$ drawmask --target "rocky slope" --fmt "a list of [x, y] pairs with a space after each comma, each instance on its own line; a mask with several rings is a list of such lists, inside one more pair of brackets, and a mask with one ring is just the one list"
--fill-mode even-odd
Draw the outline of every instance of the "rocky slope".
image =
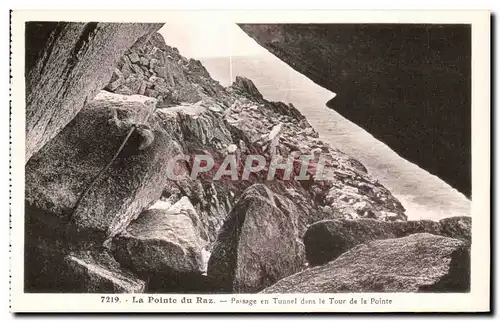
[[[405, 210], [387, 189], [370, 176], [362, 164], [318, 139], [317, 133], [293, 106], [265, 100], [251, 81], [238, 76], [232, 86], [225, 88], [213, 80], [198, 61], [185, 59], [175, 48], [168, 47], [160, 35], [154, 34], [138, 40], [119, 60], [105, 89], [95, 96], [61, 132], [35, 154], [26, 165], [26, 268], [27, 291], [92, 292], [258, 292], [308, 267], [303, 237], [310, 226], [322, 220], [350, 220], [371, 219], [394, 224], [406, 221]], [[191, 177], [194, 155], [211, 155], [216, 166], [224, 165], [225, 160], [233, 160], [238, 173], [215, 178], [216, 168]], [[277, 171], [273, 180], [269, 176], [272, 158], [279, 156], [293, 161], [292, 178], [288, 179], [283, 171]], [[248, 156], [263, 158], [262, 169], [245, 179], [241, 176], [252, 163], [245, 165]], [[174, 180], [169, 163], [176, 156], [186, 157], [185, 162], [176, 163]], [[307, 155], [311, 161], [302, 171], [297, 157]], [[319, 156], [324, 156], [324, 177], [320, 174]], [[358, 242], [394, 237], [389, 233]], [[448, 234], [458, 229], [450, 222]], [[297, 180], [295, 176], [308, 176], [307, 180]], [[54, 276], [56, 270], [65, 278]]]
[[[284, 157], [308, 154], [315, 156], [322, 154], [329, 157], [325, 167], [334, 169], [333, 183], [315, 179], [308, 188], [313, 193], [317, 191], [316, 197], [320, 206], [333, 205], [332, 209], [328, 208], [324, 211], [340, 211], [344, 215], [352, 217], [366, 216], [403, 218], [404, 208], [392, 197], [389, 192], [366, 173], [366, 169], [358, 162], [319, 140], [317, 134], [304, 117], [292, 105], [288, 106], [280, 102], [270, 102], [265, 100], [251, 81], [238, 76], [233, 86], [226, 89], [212, 79], [199, 61], [188, 60], [180, 55], [177, 50], [166, 45], [162, 37], [157, 34], [152, 37], [140, 48], [132, 47], [121, 60], [114, 74], [124, 76], [113, 82], [115, 93], [143, 94], [147, 92], [160, 100], [157, 114], [169, 131], [180, 134], [179, 139], [186, 147], [188, 153], [195, 153], [205, 149], [212, 153], [227, 154], [226, 148], [234, 144], [237, 149], [233, 152], [242, 156], [252, 153], [266, 155], [268, 158], [277, 153]], [[166, 76], [162, 76], [161, 68], [172, 71]], [[164, 62], [163, 68], [156, 65], [157, 61]], [[127, 72], [130, 70], [138, 70], [137, 74]], [[130, 86], [131, 83], [140, 83], [140, 86]], [[182, 90], [190, 94], [179, 94]], [[195, 100], [196, 104], [188, 104]]]
[[109, 82], [109, 78], [118, 60], [129, 47], [139, 38], [161, 28], [163, 24], [126, 23], [122, 24], [89, 22], [85, 23], [53, 22], [28, 22], [26, 26], [26, 58], [25, 62], [26, 94], [26, 162], [73, 119], [80, 110]]
[[439, 177], [470, 198], [471, 193], [470, 154], [470, 90], [470, 27], [465, 25], [413, 25], [305, 24], [241, 24], [241, 28], [261, 45], [289, 65], [321, 86], [337, 94], [327, 105], [368, 131], [403, 157]]

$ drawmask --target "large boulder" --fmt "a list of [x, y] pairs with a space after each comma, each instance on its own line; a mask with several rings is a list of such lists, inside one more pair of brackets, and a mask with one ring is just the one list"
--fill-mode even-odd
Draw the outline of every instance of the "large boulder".
[[408, 221], [400, 222], [387, 222], [370, 219], [360, 219], [358, 220], [326, 220], [317, 222], [310, 226], [303, 237], [306, 250], [306, 259], [310, 265], [322, 265], [336, 258], [350, 249], [358, 245], [366, 243], [374, 240], [396, 238], [418, 233], [427, 233], [441, 235], [441, 225], [437, 222], [429, 220]]
[[[43, 147], [26, 165], [26, 201], [29, 206], [43, 211], [48, 215], [62, 223], [70, 223], [68, 227], [77, 232], [96, 233], [96, 240], [109, 238], [121, 231], [143, 210], [160, 197], [163, 187], [168, 179], [167, 175], [168, 159], [180, 153], [180, 146], [159, 126], [153, 111], [157, 100], [141, 96], [125, 96], [103, 92], [87, 105], [69, 125], [55, 138]], [[140, 126], [133, 131], [120, 153], [114, 158], [134, 123]]]
[[464, 241], [456, 239], [424, 233], [416, 234], [401, 238], [373, 241], [356, 247], [345, 253], [335, 260], [325, 265], [311, 268], [281, 280], [265, 290], [261, 293], [337, 293], [344, 292], [349, 293], [358, 292], [470, 292], [470, 249]]
[[471, 242], [472, 234], [472, 217], [468, 216], [453, 216], [455, 217], [450, 217], [442, 219], [439, 222], [441, 226], [441, 235], [465, 240], [469, 243]]
[[220, 287], [220, 291], [225, 292], [248, 293], [257, 292], [283, 278], [301, 270], [304, 264], [303, 247], [297, 235], [297, 210], [292, 202], [274, 193], [264, 185], [256, 184], [245, 191], [241, 198], [233, 208], [220, 231], [208, 264], [208, 275]]
[[194, 209], [187, 199], [183, 198], [167, 210], [158, 209], [148, 210], [142, 213], [127, 227], [125, 231], [116, 236], [113, 241], [115, 258], [123, 265], [141, 274], [163, 274], [180, 272], [185, 273], [204, 273], [202, 250], [206, 243], [200, 236], [200, 223]]
[[469, 197], [471, 192], [471, 112], [471, 33], [469, 25], [416, 24], [240, 24], [241, 28], [258, 43], [296, 70], [336, 95], [327, 105], [369, 132], [403, 157], [442, 179]]
[[57, 135], [98, 92], [105, 87], [108, 83], [118, 61], [125, 51], [135, 43], [137, 39], [159, 29], [164, 24], [158, 23], [112, 23], [90, 22], [86, 23], [68, 22], [27, 22], [26, 28], [26, 162], [50, 140]]

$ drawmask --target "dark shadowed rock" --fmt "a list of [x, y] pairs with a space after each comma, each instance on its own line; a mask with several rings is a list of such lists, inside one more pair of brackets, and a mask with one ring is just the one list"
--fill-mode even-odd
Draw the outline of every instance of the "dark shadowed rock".
[[310, 226], [303, 237], [306, 250], [306, 259], [310, 265], [322, 265], [336, 258], [350, 249], [360, 244], [370, 241], [395, 237], [393, 233], [389, 227], [389, 223], [383, 222], [379, 222], [369, 219], [362, 220], [327, 220], [318, 222]]
[[66, 268], [62, 273], [65, 279], [71, 280], [74, 288], [72, 291], [78, 293], [142, 293], [145, 289], [146, 283], [131, 273], [121, 269], [119, 264], [108, 254], [103, 252], [81, 251], [79, 252], [71, 253], [66, 256], [64, 260]]
[[[167, 167], [169, 158], [179, 153], [179, 146], [155, 121], [155, 116], [147, 118], [154, 108], [157, 100], [142, 96], [125, 96], [103, 92], [87, 105], [70, 124], [31, 159], [26, 166], [26, 200], [28, 205], [51, 214], [62, 223], [69, 222], [78, 230], [98, 233], [101, 239], [111, 237], [123, 229], [146, 208], [160, 196], [164, 184], [167, 180]], [[107, 171], [103, 172], [98, 181], [84, 194], [94, 178], [112, 159], [134, 123], [150, 134], [155, 138], [148, 147], [144, 148], [144, 134], [135, 129], [124, 147]], [[81, 201], [77, 206], [77, 201], [83, 195]]]
[[292, 203], [282, 197], [276, 195], [263, 185], [254, 185], [247, 190], [232, 210], [221, 229], [208, 264], [208, 276], [218, 283], [221, 291], [242, 293], [257, 292], [283, 278], [301, 270], [303, 266], [303, 246], [297, 238], [297, 222], [296, 213]]
[[322, 265], [337, 258], [339, 256], [355, 246], [375, 240], [397, 238], [406, 236], [417, 233], [427, 233], [452, 237], [441, 232], [441, 223], [430, 220], [407, 221], [397, 222], [387, 222], [370, 219], [361, 219], [357, 220], [326, 220], [317, 222], [310, 226], [303, 237], [306, 250], [306, 259], [310, 265]]
[[455, 216], [457, 217], [452, 217], [441, 219], [439, 222], [441, 226], [441, 235], [465, 240], [470, 243], [472, 235], [471, 227], [472, 223], [472, 217], [468, 216]]
[[220, 287], [211, 279], [207, 275], [196, 273], [169, 272], [166, 274], [156, 274], [148, 276], [148, 285], [146, 293], [172, 294], [202, 294], [217, 293]]
[[356, 247], [345, 253], [335, 260], [325, 265], [311, 268], [283, 279], [261, 293], [310, 293], [365, 292], [468, 292], [470, 288], [470, 248], [461, 240], [424, 233], [425, 234], [415, 234], [402, 238], [373, 241]]
[[86, 23], [66, 22], [54, 23], [28, 22], [26, 32], [26, 122], [26, 162], [41, 148], [71, 121], [87, 102], [91, 101], [98, 92], [105, 87], [108, 83], [118, 61], [125, 51], [135, 43], [137, 39], [159, 29], [164, 24], [130, 23], [106, 23], [90, 22]]
[[[440, 223], [432, 220], [411, 220], [413, 221], [398, 222], [394, 222], [389, 225], [390, 229], [393, 233], [395, 237], [404, 237], [412, 234], [421, 233], [428, 233], [437, 235], [441, 235], [441, 227]], [[446, 237], [451, 237], [450, 235]]]
[[200, 273], [204, 272], [202, 257], [202, 248], [206, 245], [196, 228], [197, 216], [194, 223], [189, 213], [174, 209], [165, 210], [155, 209], [143, 212], [122, 233], [115, 237], [113, 241], [115, 258], [123, 265], [141, 274], [165, 274], [170, 272], [191, 273]]
[[232, 86], [236, 87], [241, 89], [243, 93], [246, 93], [255, 99], [262, 99], [263, 97], [262, 95], [252, 81], [244, 77], [236, 76], [235, 80]]
[[73, 236], [65, 236], [59, 231], [61, 227], [46, 220], [47, 216], [40, 212], [27, 206], [26, 211], [25, 257], [24, 280], [25, 292], [30, 293], [125, 293], [144, 292], [146, 283], [131, 272], [123, 268], [97, 243], [91, 240], [80, 240]]
[[241, 28], [261, 45], [293, 68], [321, 86], [337, 94], [327, 105], [365, 129], [405, 158], [436, 175], [469, 197], [471, 192], [471, 131], [471, 66], [471, 29], [469, 25], [409, 24], [241, 24]]

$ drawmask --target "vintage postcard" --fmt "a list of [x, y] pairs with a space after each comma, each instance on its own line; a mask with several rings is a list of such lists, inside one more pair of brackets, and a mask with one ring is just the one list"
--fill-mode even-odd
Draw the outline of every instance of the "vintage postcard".
[[11, 15], [11, 168], [11, 311], [21, 312], [489, 312], [490, 303], [490, 13], [486, 11], [13, 11]]

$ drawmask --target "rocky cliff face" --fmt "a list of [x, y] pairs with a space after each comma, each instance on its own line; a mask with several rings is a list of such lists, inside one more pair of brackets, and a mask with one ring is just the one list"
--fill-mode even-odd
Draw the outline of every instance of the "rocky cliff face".
[[470, 154], [471, 91], [470, 76], [470, 27], [465, 25], [413, 25], [297, 24], [241, 24], [241, 29], [276, 56], [321, 86], [337, 94], [327, 105], [355, 123], [361, 126], [402, 156], [440, 178], [469, 197], [471, 193]]
[[[30, 159], [26, 166], [26, 268], [27, 291], [88, 292], [258, 292], [289, 276], [300, 272], [308, 266], [303, 237], [310, 226], [321, 220], [354, 220], [367, 219], [393, 223], [406, 221], [405, 210], [387, 189], [370, 176], [362, 164], [318, 139], [318, 134], [292, 105], [267, 101], [250, 80], [239, 76], [228, 89], [215, 82], [198, 61], [185, 59], [175, 48], [167, 46], [159, 34], [141, 38], [119, 59], [109, 81], [66, 127]], [[194, 155], [212, 155], [216, 167], [195, 177], [191, 176]], [[272, 160], [277, 156], [293, 161], [291, 180], [283, 171], [277, 171], [273, 179], [268, 177]], [[261, 170], [243, 179], [246, 158], [256, 156], [264, 160]], [[235, 174], [227, 174], [217, 179], [213, 177], [226, 160], [234, 160]], [[382, 231], [373, 238], [350, 243], [343, 251], [365, 241], [393, 238], [393, 234]], [[169, 162], [176, 156], [187, 157], [176, 166], [176, 180], [171, 177]], [[310, 161], [303, 172], [297, 157], [306, 155]], [[458, 223], [448, 224], [449, 235], [462, 226]], [[309, 177], [298, 181], [295, 176]], [[320, 167], [329, 175], [321, 175]]]
[[125, 24], [91, 22], [87, 23], [49, 22], [28, 22], [26, 26], [26, 61], [25, 65], [26, 87], [26, 162], [74, 118], [79, 111], [108, 83], [112, 72], [118, 60], [129, 47], [139, 38], [159, 29], [164, 24], [123, 23]]

